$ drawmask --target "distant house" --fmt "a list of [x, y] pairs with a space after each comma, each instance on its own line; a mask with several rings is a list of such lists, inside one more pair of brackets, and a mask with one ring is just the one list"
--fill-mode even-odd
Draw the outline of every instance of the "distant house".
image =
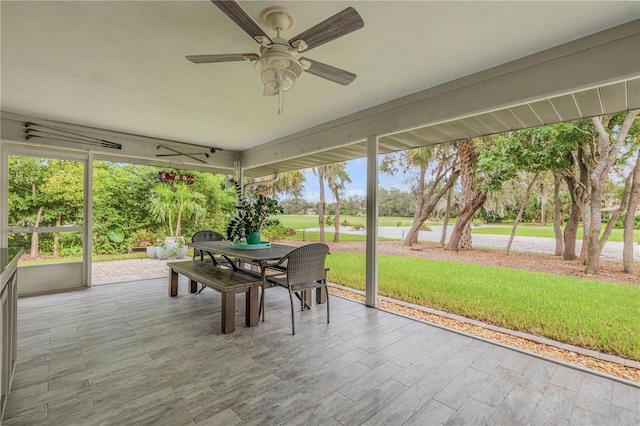
[[315, 215], [318, 213], [314, 210], [316, 209], [311, 208], [307, 208], [305, 212], [306, 215]]

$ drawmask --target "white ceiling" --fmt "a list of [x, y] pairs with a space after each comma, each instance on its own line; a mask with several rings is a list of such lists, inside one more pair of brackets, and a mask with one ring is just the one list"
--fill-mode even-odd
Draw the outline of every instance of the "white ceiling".
[[248, 149], [399, 97], [425, 89], [640, 18], [640, 3], [635, 1], [440, 2], [348, 1], [240, 2], [257, 21], [261, 10], [271, 5], [285, 6], [297, 16], [297, 25], [284, 36], [290, 38], [350, 5], [354, 7], [366, 22], [363, 29], [304, 54], [311, 58], [358, 74], [352, 85], [345, 87], [305, 74], [285, 97], [285, 115], [276, 115], [276, 97], [263, 97], [260, 79], [249, 62], [193, 65], [183, 57], [189, 54], [258, 52], [258, 45], [208, 0], [196, 1], [16, 2], [0, 1], [1, 25], [1, 110], [102, 129], [223, 148], [236, 151]]

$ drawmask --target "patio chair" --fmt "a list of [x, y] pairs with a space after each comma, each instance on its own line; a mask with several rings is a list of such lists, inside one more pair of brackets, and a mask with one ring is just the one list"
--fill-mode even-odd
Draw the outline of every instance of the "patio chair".
[[[218, 267], [231, 267], [232, 260], [225, 256], [221, 258], [216, 258], [212, 253], [194, 248], [193, 260], [200, 256], [200, 262], [208, 262]], [[192, 242], [213, 241], [220, 241], [224, 240], [224, 236], [216, 231], [206, 230], [202, 230], [193, 234], [192, 238]], [[205, 254], [209, 256], [210, 260], [205, 260]], [[204, 290], [205, 286], [203, 285], [199, 292], [199, 293]]]
[[[296, 294], [301, 300], [301, 310], [309, 307], [304, 303], [305, 298], [297, 294], [317, 288], [324, 288], [326, 294], [327, 316], [327, 323], [330, 323], [329, 298], [328, 288], [326, 280], [326, 271], [325, 262], [329, 249], [325, 243], [314, 243], [303, 246], [292, 251], [275, 265], [268, 265], [264, 268], [261, 304], [261, 311], [264, 319], [264, 288], [276, 285], [288, 288], [291, 308], [292, 332], [295, 336], [295, 324], [293, 295]], [[286, 266], [283, 272], [283, 264]]]
[[[202, 230], [197, 232], [193, 234], [192, 239], [191, 237], [192, 242], [213, 241], [220, 241], [224, 240], [223, 235], [215, 231], [206, 230]], [[201, 262], [204, 262], [204, 253], [208, 254], [211, 258], [211, 263], [217, 264], [216, 260], [211, 253], [207, 252], [194, 248], [194, 254], [193, 258], [194, 260], [199, 256]]]

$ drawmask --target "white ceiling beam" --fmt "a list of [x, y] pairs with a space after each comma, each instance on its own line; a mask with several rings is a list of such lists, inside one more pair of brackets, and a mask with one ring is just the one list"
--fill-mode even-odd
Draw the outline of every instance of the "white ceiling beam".
[[244, 151], [242, 157], [243, 167], [246, 171], [273, 163], [284, 161], [362, 141], [372, 135], [380, 136], [453, 120], [577, 91], [583, 90], [640, 76], [640, 19], [625, 24], [459, 79], [361, 111]]
[[[2, 111], [1, 116], [0, 136], [3, 142], [33, 146], [38, 146], [47, 151], [84, 152], [92, 151], [94, 159], [156, 166], [226, 174], [234, 174], [234, 161], [240, 157], [240, 153], [224, 150], [218, 150], [214, 153], [210, 152], [211, 147], [202, 146], [179, 142], [87, 127], [51, 121], [29, 116], [21, 115]], [[81, 143], [61, 140], [65, 137], [57, 137], [51, 139], [46, 137], [27, 139], [25, 123], [27, 122], [68, 131], [80, 135], [103, 139], [121, 145], [121, 149], [114, 149], [88, 143]], [[189, 154], [193, 157], [200, 159], [204, 162], [182, 155], [166, 157], [157, 157], [158, 154], [176, 154], [172, 150]], [[208, 157], [199, 153], [208, 153]]]

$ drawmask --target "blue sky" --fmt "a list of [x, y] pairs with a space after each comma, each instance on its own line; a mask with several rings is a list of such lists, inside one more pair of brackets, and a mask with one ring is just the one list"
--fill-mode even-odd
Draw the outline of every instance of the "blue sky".
[[[352, 196], [359, 196], [361, 197], [366, 195], [366, 158], [352, 160], [347, 162], [347, 171], [353, 183], [346, 183], [344, 193], [346, 199]], [[315, 202], [319, 202], [319, 183], [318, 178], [310, 169], [303, 170], [306, 178], [302, 197], [308, 201]], [[399, 173], [392, 176], [383, 173], [379, 173], [379, 182], [380, 186], [386, 189], [391, 189], [393, 188], [405, 191], [410, 190], [410, 185], [405, 182], [406, 175]], [[325, 194], [326, 202], [333, 202], [335, 201], [331, 192], [329, 191], [325, 181]]]

